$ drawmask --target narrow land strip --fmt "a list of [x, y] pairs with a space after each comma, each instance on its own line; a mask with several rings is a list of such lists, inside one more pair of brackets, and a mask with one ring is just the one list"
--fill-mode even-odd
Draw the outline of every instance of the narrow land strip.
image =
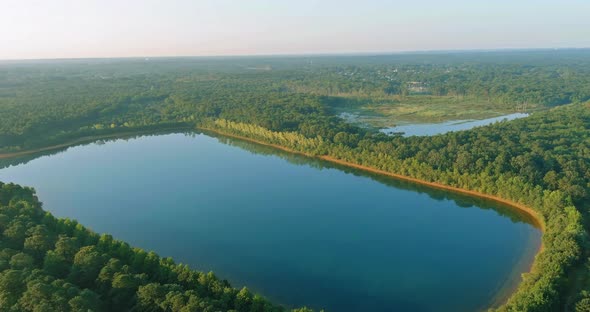
[[[274, 148], [291, 153], [324, 160], [333, 163], [369, 172], [419, 184], [428, 186], [434, 188], [446, 190], [489, 200], [509, 206], [527, 214], [534, 221], [534, 225], [538, 227], [543, 231], [546, 229], [543, 221], [536, 211], [529, 207], [500, 197], [479, 192], [451, 186], [435, 182], [431, 182], [366, 166], [353, 163], [342, 160], [329, 156], [316, 156], [306, 153], [298, 151], [279, 145], [266, 142], [213, 129], [202, 127], [197, 127], [198, 130], [211, 132], [220, 135], [234, 138]], [[0, 159], [5, 159], [18, 157], [36, 153], [49, 151], [64, 148], [83, 143], [87, 143], [102, 139], [107, 139], [135, 135], [154, 133], [154, 130], [144, 130], [142, 131], [133, 131], [102, 135], [82, 137], [65, 143], [34, 149], [10, 153], [0, 153]], [[178, 128], [162, 129], [157, 131], [163, 131], [186, 130], [191, 128], [183, 127], [176, 127]]]
[[534, 221], [534, 225], [544, 231], [545, 227], [543, 220], [536, 211], [529, 207], [500, 197], [479, 192], [451, 186], [435, 182], [431, 182], [374, 168], [345, 161], [329, 156], [316, 156], [302, 152], [293, 150], [289, 148], [279, 145], [265, 142], [242, 136], [231, 134], [208, 128], [198, 127], [198, 129], [215, 133], [223, 136], [230, 137], [263, 145], [268, 146], [291, 153], [324, 160], [344, 166], [391, 177], [401, 180], [408, 181], [418, 184], [425, 185], [434, 188], [447, 190], [480, 198], [482, 198], [509, 206], [527, 214]]
[[[534, 226], [538, 227], [544, 234], [545, 230], [545, 225], [543, 220], [535, 210], [525, 205], [508, 200], [500, 197], [466, 189], [450, 186], [439, 183], [427, 181], [385, 171], [374, 168], [345, 161], [329, 156], [317, 156], [298, 151], [279, 145], [265, 142], [250, 138], [202, 127], [196, 127], [200, 130], [257, 144], [271, 147], [291, 153], [319, 159], [340, 165], [394, 178], [399, 180], [406, 181], [438, 189], [448, 190], [452, 192], [489, 200], [498, 203], [503, 204], [511, 208], [524, 213], [532, 220]], [[506, 303], [518, 286], [510, 290], [500, 290], [490, 302], [490, 306], [498, 306]], [[542, 241], [536, 252], [535, 259], [544, 249]], [[534, 260], [528, 266], [527, 272], [532, 272], [534, 265]], [[481, 311], [487, 310], [487, 307]]]
[[[50, 151], [73, 146], [79, 144], [86, 143], [90, 143], [97, 140], [106, 139], [118, 138], [128, 136], [147, 134], [154, 133], [155, 130], [138, 130], [136, 131], [131, 131], [100, 135], [90, 136], [86, 136], [63, 143], [44, 147], [38, 148], [15, 152], [5, 153], [0, 153], [0, 159], [6, 159], [19, 157], [42, 152]], [[189, 127], [174, 127], [172, 128], [160, 129], [156, 130], [157, 131], [163, 131], [186, 130], [193, 129]]]

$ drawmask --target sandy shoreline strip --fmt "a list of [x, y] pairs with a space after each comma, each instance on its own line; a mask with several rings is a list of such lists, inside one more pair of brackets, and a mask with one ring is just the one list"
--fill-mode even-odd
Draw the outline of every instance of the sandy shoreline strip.
[[393, 173], [386, 171], [341, 160], [330, 156], [316, 156], [294, 150], [275, 144], [265, 142], [245, 137], [211, 129], [199, 127], [198, 129], [215, 133], [223, 136], [230, 137], [262, 145], [268, 146], [291, 153], [319, 159], [345, 166], [381, 175], [392, 177], [400, 180], [409, 181], [414, 183], [428, 186], [434, 188], [441, 189], [472, 196], [482, 198], [509, 206], [527, 214], [535, 223], [543, 232], [545, 227], [543, 221], [538, 215], [536, 211], [529, 207], [500, 197], [460, 188], [446, 185], [440, 183], [427, 181], [398, 174]]
[[[399, 180], [406, 181], [438, 189], [446, 190], [457, 193], [471, 196], [488, 200], [505, 205], [526, 214], [542, 232], [545, 232], [545, 225], [543, 220], [536, 211], [525, 205], [518, 203], [500, 197], [479, 192], [427, 181], [382, 170], [341, 160], [330, 156], [316, 156], [295, 150], [279, 145], [265, 142], [250, 138], [228, 133], [218, 130], [202, 127], [195, 128], [199, 130], [254, 143], [275, 148], [287, 152], [321, 160], [347, 167], [394, 178]], [[66, 143], [25, 151], [10, 153], [0, 153], [0, 159], [5, 159], [23, 156], [35, 153], [49, 151], [67, 147], [83, 143], [89, 143], [96, 140], [128, 136], [154, 133], [154, 130], [146, 130], [144, 131], [126, 132], [97, 136], [93, 136], [83, 137]], [[182, 127], [182, 128], [161, 129], [160, 131], [186, 130], [191, 128]], [[493, 301], [497, 303], [499, 301], [505, 302], [509, 296], [499, 294], [503, 299]], [[542, 240], [536, 255], [543, 251]], [[529, 267], [529, 272], [533, 269], [534, 260]]]

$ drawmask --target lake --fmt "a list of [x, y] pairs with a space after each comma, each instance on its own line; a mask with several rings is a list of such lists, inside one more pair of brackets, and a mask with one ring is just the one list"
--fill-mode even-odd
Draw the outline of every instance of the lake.
[[403, 133], [403, 136], [430, 136], [455, 131], [469, 130], [475, 127], [483, 126], [499, 122], [507, 121], [526, 117], [530, 114], [524, 113], [515, 113], [491, 118], [479, 120], [455, 120], [438, 123], [410, 124], [403, 124], [393, 127], [381, 129], [380, 131], [388, 134], [393, 133]]
[[0, 162], [0, 180], [34, 187], [47, 210], [59, 217], [73, 218], [95, 231], [109, 233], [117, 238], [204, 271], [214, 271], [218, 277], [229, 280], [236, 288], [245, 285], [275, 302], [290, 306], [306, 306], [334, 311], [474, 311], [501, 302], [519, 282], [521, 273], [527, 271], [540, 245], [541, 232], [527, 216], [495, 203], [362, 172], [238, 140], [195, 133], [170, 133], [107, 141], [73, 147], [57, 152]]

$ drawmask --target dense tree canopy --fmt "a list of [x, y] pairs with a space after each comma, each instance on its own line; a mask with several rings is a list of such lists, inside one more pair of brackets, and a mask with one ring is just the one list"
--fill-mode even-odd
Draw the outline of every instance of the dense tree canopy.
[[[204, 128], [248, 138], [316, 156], [328, 157], [393, 173], [497, 196], [532, 208], [544, 224], [543, 249], [516, 292], [500, 310], [513, 311], [590, 310], [590, 267], [586, 220], [590, 198], [590, 107], [584, 103], [590, 99], [590, 50], [514, 52], [406, 54], [387, 56], [355, 56], [282, 58], [214, 58], [47, 61], [0, 63], [0, 152], [15, 152], [74, 141], [81, 138], [168, 128]], [[73, 310], [206, 311], [221, 310], [256, 311], [281, 310], [245, 289], [237, 290], [210, 274], [199, 273], [105, 236], [98, 236], [71, 220], [58, 220], [43, 212], [31, 190], [4, 183], [0, 195], [0, 229], [2, 234], [0, 260], [0, 310]], [[471, 97], [484, 101], [489, 109], [505, 110], [525, 105], [535, 111], [529, 118], [431, 137], [388, 136], [377, 131], [350, 124], [336, 115], [337, 108], [385, 99], [391, 102], [410, 95], [430, 97], [452, 96]]]
[[[189, 269], [186, 265], [176, 264], [169, 258], [161, 258], [154, 253], [132, 247], [107, 235], [99, 235], [88, 230], [76, 222], [68, 219], [57, 219], [43, 210], [32, 189], [12, 184], [0, 184], [0, 282], [0, 311], [197, 311], [285, 311], [282, 307], [274, 305], [258, 295], [251, 293], [247, 288], [237, 289], [231, 287], [228, 282], [217, 278], [213, 273], [203, 273]], [[306, 308], [292, 311], [308, 311]]]
[[[331, 140], [320, 137], [308, 138], [296, 132], [275, 132], [259, 126], [218, 119], [206, 124], [206, 128], [283, 146], [312, 155], [325, 156], [376, 169], [501, 197], [533, 208], [544, 224], [545, 232], [543, 239], [544, 249], [538, 256], [532, 271], [525, 278], [518, 290], [503, 309], [509, 311], [551, 311], [562, 310], [573, 301], [590, 296], [582, 289], [590, 289], [590, 271], [575, 269], [586, 262], [587, 236], [582, 217], [588, 213], [587, 207], [590, 197], [590, 106], [586, 104], [577, 104], [556, 108], [524, 119], [496, 124], [471, 130], [428, 137], [392, 137], [379, 133], [366, 133], [363, 137], [349, 133], [338, 134]], [[572, 298], [569, 288], [573, 283], [579, 293]]]
[[0, 63], [0, 151], [18, 150], [64, 142], [73, 138], [131, 130], [188, 125], [204, 118], [219, 118], [258, 125], [275, 131], [282, 130], [298, 131], [310, 137], [318, 135], [331, 138], [338, 132], [357, 132], [333, 115], [333, 109], [345, 106], [356, 106], [380, 100], [391, 104], [408, 94], [470, 97], [486, 103], [487, 109], [507, 111], [523, 107], [537, 108], [590, 100], [590, 50], [431, 54], [409, 54], [356, 57], [352, 56], [292, 58], [209, 58], [85, 60], [10, 62]]

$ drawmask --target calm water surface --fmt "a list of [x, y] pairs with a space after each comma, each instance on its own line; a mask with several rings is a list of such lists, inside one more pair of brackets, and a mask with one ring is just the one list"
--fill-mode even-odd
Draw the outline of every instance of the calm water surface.
[[0, 164], [0, 180], [35, 187], [46, 209], [57, 216], [73, 218], [98, 232], [107, 232], [136, 246], [170, 256], [199, 270], [210, 271], [239, 287], [244, 285], [279, 303], [289, 306], [307, 306], [335, 311], [469, 311], [485, 308], [517, 283], [521, 272], [526, 271], [540, 243], [540, 231], [530, 224], [530, 220], [496, 204], [434, 190], [360, 172], [238, 141], [197, 134], [166, 134], [74, 147], [53, 155], [40, 155]]
[[527, 117], [530, 114], [522, 113], [514, 113], [507, 115], [479, 120], [454, 120], [441, 123], [419, 124], [411, 124], [401, 125], [394, 127], [381, 129], [382, 132], [389, 133], [398, 133], [403, 132], [403, 136], [428, 136], [455, 131], [469, 130], [475, 127], [483, 126], [504, 121]]

